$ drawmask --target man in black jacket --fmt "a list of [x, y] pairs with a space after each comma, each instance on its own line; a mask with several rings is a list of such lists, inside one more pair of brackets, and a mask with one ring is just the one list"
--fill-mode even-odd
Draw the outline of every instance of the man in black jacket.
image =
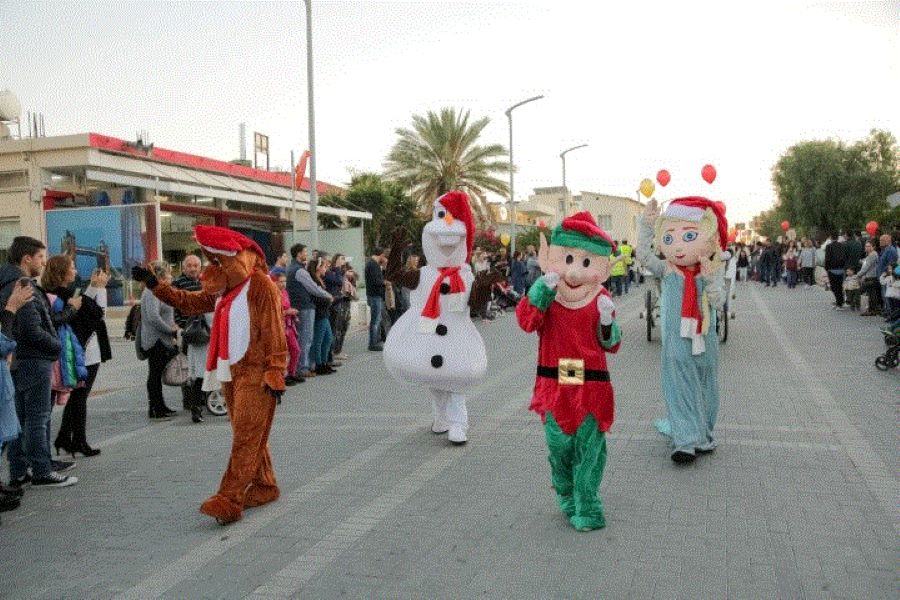
[[846, 250], [843, 242], [839, 240], [838, 234], [834, 233], [831, 237], [832, 241], [825, 246], [825, 258], [824, 267], [828, 274], [829, 286], [835, 298], [835, 310], [844, 310], [844, 299], [843, 282], [847, 265]]
[[[200, 274], [202, 270], [202, 264], [200, 258], [193, 254], [188, 254], [181, 263], [182, 275], [172, 282], [173, 288], [189, 291], [199, 291], [203, 288], [200, 279]], [[202, 391], [202, 378], [191, 378], [182, 386], [183, 408], [192, 412], [192, 422], [203, 422], [201, 408], [204, 403], [205, 395]], [[174, 319], [179, 328], [185, 330], [191, 321], [205, 320], [205, 315], [187, 317], [175, 309]], [[209, 344], [190, 349], [188, 343], [183, 343], [181, 351], [191, 358], [194, 352], [201, 353], [205, 356]]]
[[46, 263], [46, 247], [38, 240], [25, 236], [15, 237], [9, 249], [9, 264], [0, 268], [0, 306], [4, 305], [17, 284], [34, 286], [34, 301], [25, 305], [17, 312], [13, 325], [13, 334], [17, 345], [13, 367], [16, 407], [22, 430], [20, 437], [9, 444], [10, 479], [13, 485], [20, 487], [30, 483], [36, 487], [65, 487], [77, 483], [77, 477], [61, 475], [52, 469], [48, 430], [51, 412], [51, 370], [53, 362], [59, 358], [61, 344], [51, 319], [49, 303], [44, 290], [31, 280], [41, 275]]

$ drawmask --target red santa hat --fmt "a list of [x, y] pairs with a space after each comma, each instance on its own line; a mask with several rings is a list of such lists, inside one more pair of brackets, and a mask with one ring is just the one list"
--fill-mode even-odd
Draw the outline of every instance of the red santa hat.
[[447, 209], [454, 218], [461, 221], [465, 226], [466, 230], [467, 262], [471, 260], [471, 256], [474, 242], [474, 236], [475, 226], [468, 195], [464, 192], [457, 190], [451, 190], [439, 198], [437, 202]]
[[235, 256], [238, 252], [248, 249], [254, 251], [265, 262], [265, 255], [257, 243], [244, 235], [227, 228], [215, 226], [197, 225], [194, 229], [195, 238], [204, 250], [210, 253], [228, 256]]
[[703, 215], [707, 209], [711, 210], [716, 217], [719, 243], [723, 251], [727, 245], [727, 234], [728, 224], [725, 216], [726, 208], [723, 202], [710, 200], [704, 197], [684, 197], [673, 200], [666, 208], [663, 216], [698, 222], [702, 219]]
[[601, 228], [597, 224], [590, 212], [582, 211], [565, 219], [552, 231], [550, 244], [569, 247], [578, 247], [601, 256], [609, 256], [616, 252], [616, 245], [609, 235]]

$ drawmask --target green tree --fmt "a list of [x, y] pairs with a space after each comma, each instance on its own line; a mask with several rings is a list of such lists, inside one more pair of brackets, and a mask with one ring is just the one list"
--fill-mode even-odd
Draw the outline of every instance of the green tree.
[[537, 251], [540, 247], [540, 240], [539, 236], [542, 232], [549, 243], [551, 235], [551, 230], [547, 227], [543, 227], [535, 226], [526, 230], [525, 232], [517, 234], [516, 239], [516, 249], [525, 252], [528, 246], [532, 245]]
[[[408, 197], [399, 183], [385, 180], [379, 173], [361, 173], [353, 175], [344, 200], [346, 205], [370, 212], [373, 216], [372, 220], [364, 223], [364, 240], [367, 254], [377, 247], [385, 247], [390, 245], [394, 232], [399, 228], [405, 228], [414, 245], [418, 244], [421, 237], [421, 231], [424, 224], [417, 213], [416, 204]], [[351, 226], [358, 226], [358, 220], [352, 219]]]
[[412, 128], [396, 128], [398, 138], [385, 161], [386, 175], [402, 184], [409, 192], [422, 214], [430, 213], [435, 199], [453, 188], [469, 193], [476, 217], [483, 222], [491, 220], [486, 193], [491, 192], [508, 197], [508, 183], [496, 176], [508, 174], [510, 169], [507, 150], [500, 144], [478, 145], [478, 139], [490, 120], [486, 116], [470, 123], [470, 112], [446, 107], [438, 113], [429, 110], [425, 116], [413, 115]]
[[[318, 213], [317, 218], [320, 228], [325, 229], [336, 229], [341, 228], [344, 224], [344, 219], [340, 216], [329, 214]], [[342, 197], [337, 194], [326, 194], [318, 198], [318, 204], [322, 206], [338, 208], [344, 208], [345, 204]]]
[[821, 235], [836, 230], [861, 230], [867, 220], [888, 217], [887, 196], [900, 188], [900, 170], [897, 141], [888, 131], [872, 130], [867, 138], [850, 145], [834, 140], [819, 140], [798, 143], [787, 150], [773, 168], [772, 180], [778, 197], [775, 213], [801, 230], [813, 235]]

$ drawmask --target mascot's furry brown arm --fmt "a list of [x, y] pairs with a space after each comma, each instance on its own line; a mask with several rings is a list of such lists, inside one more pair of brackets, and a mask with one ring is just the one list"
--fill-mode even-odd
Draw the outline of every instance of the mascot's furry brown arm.
[[210, 226], [196, 226], [195, 235], [209, 263], [201, 275], [202, 291], [188, 292], [157, 281], [147, 270], [137, 266], [133, 271], [134, 278], [145, 283], [159, 299], [187, 315], [215, 312], [203, 388], [207, 392], [221, 386], [229, 410], [233, 433], [233, 443], [229, 463], [217, 493], [202, 504], [200, 510], [224, 524], [240, 520], [243, 508], [257, 506], [276, 500], [279, 495], [268, 444], [276, 403], [285, 388], [284, 377], [288, 356], [280, 294], [268, 275], [263, 252], [255, 242], [232, 230]]

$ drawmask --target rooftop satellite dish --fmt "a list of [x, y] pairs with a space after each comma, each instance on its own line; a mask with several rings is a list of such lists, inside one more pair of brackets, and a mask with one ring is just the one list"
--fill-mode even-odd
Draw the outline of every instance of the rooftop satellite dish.
[[18, 120], [21, 114], [21, 105], [19, 100], [13, 93], [8, 90], [0, 90], [0, 121], [14, 121]]

